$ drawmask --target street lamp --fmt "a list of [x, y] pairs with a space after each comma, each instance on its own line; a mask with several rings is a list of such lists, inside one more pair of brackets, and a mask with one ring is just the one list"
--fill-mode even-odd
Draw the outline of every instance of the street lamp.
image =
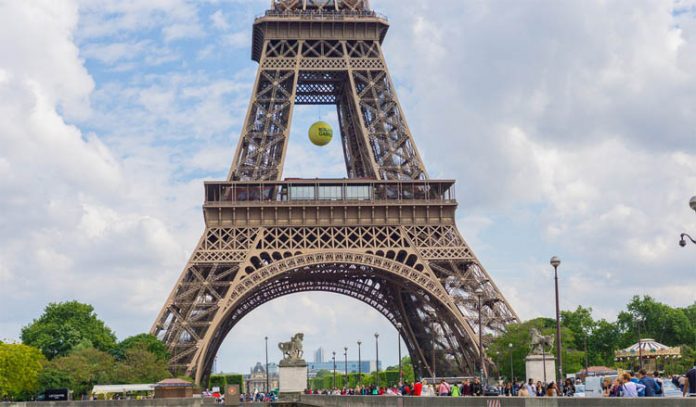
[[435, 337], [436, 333], [435, 332], [435, 326], [434, 319], [431, 319], [430, 323], [431, 327], [431, 333], [432, 339], [431, 337], [432, 345], [432, 371], [431, 369], [432, 377], [432, 382], [435, 383], [436, 373], [436, 358]]
[[643, 348], [642, 343], [641, 326], [643, 321], [639, 313], [636, 311], [634, 314], [634, 320], [637, 327], [638, 338], [639, 364], [640, 369], [644, 368], [643, 367]]
[[336, 352], [334, 351], [332, 352], [333, 370], [333, 389], [336, 389]]
[[358, 375], [358, 382], [361, 386], [362, 383], [361, 378], [362, 371], [361, 370], [361, 346], [362, 342], [361, 341], [357, 341], [358, 349], [358, 370], [359, 368]]
[[348, 386], [348, 378], [347, 359], [347, 352], [348, 348], [346, 347], [344, 347], [344, 361], [345, 379], [345, 386], [344, 386], [347, 390]]
[[376, 385], [379, 390], [380, 385], [379, 370], [379, 351], [378, 342], [379, 334], [375, 332], [374, 337], [375, 335], [376, 353]]
[[510, 343], [508, 345], [510, 356], [510, 373], [511, 373], [510, 377], [510, 381], [513, 382], [514, 380], [513, 361], [513, 345], [514, 344]]
[[[680, 237], [679, 245], [684, 248], [687, 244], [686, 238], [694, 244], [696, 244], [696, 240], [689, 235], [685, 233], [682, 233]], [[695, 212], [696, 210], [696, 196], [694, 196], [690, 199], [689, 204], [689, 205]]]
[[265, 392], [267, 393], [268, 392], [270, 387], [269, 380], [269, 373], [268, 368], [269, 370], [268, 353], [268, 338], [267, 336], [263, 339], [265, 339], [265, 365], [266, 383], [266, 387]]
[[561, 259], [556, 256], [553, 256], [550, 261], [550, 264], [554, 267], [555, 289], [556, 317], [556, 350], [558, 362], [558, 377], [556, 383], [560, 385], [563, 378], [563, 370], [561, 349], [562, 349], [561, 339], [560, 316], [559, 294], [558, 281], [558, 267], [561, 263]]
[[403, 377], [402, 364], [401, 343], [401, 333], [402, 325], [399, 321], [396, 325], [398, 336], [397, 334], [398, 344], [398, 348], [399, 370], [399, 381], [400, 385], [403, 385]]
[[484, 359], [482, 337], [482, 303], [483, 291], [479, 286], [474, 293], [478, 299], [478, 320], [479, 346], [480, 366], [480, 371], [481, 383], [484, 383]]

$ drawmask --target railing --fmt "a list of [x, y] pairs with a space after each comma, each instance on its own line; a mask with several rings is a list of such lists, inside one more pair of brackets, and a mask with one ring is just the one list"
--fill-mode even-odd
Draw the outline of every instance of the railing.
[[455, 202], [454, 181], [382, 181], [360, 180], [290, 180], [281, 182], [205, 182], [206, 204], [223, 203], [247, 203], [252, 202], [265, 203], [333, 202], [417, 201], [451, 203]]
[[346, 18], [360, 18], [365, 17], [378, 18], [388, 22], [388, 18], [384, 15], [371, 10], [354, 11], [346, 10], [329, 10], [325, 11], [315, 10], [288, 10], [284, 11], [274, 10], [267, 10], [264, 14], [256, 17], [257, 20], [267, 17], [291, 17], [310, 20], [342, 20]]

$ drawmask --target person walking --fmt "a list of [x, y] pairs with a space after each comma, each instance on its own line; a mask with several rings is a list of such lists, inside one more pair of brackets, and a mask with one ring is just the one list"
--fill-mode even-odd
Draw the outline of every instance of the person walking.
[[522, 386], [518, 391], [517, 396], [520, 397], [532, 397], [529, 392], [527, 388], [527, 386]]
[[476, 377], [471, 387], [472, 393], [473, 396], [477, 397], [481, 397], [483, 394], [483, 390], [482, 385], [480, 379]]
[[535, 397], [536, 395], [536, 391], [533, 380], [532, 378], [528, 379], [528, 383], [523, 386], [526, 388], [529, 397]]
[[450, 392], [450, 385], [445, 381], [447, 380], [442, 379], [440, 384], [438, 387], [438, 395], [441, 396], [449, 396]]
[[539, 397], [544, 397], [546, 392], [544, 386], [541, 381], [537, 381], [536, 386], [536, 396]]
[[574, 397], [576, 390], [575, 386], [570, 378], [567, 378], [563, 386], [563, 390], [562, 393], [564, 397]]
[[655, 397], [657, 394], [657, 384], [654, 379], [648, 376], [645, 369], [641, 369], [638, 374], [638, 382], [646, 387], [644, 391], [643, 397]]
[[638, 393], [646, 387], [642, 384], [633, 382], [630, 373], [624, 373], [621, 378], [621, 389], [622, 397], [627, 398], [634, 398], [639, 397]]
[[473, 394], [470, 381], [469, 379], [465, 379], [464, 383], [462, 385], [462, 396], [468, 397], [473, 395]]
[[451, 396], [454, 397], [461, 397], [461, 391], [459, 385], [455, 383], [451, 387]]
[[696, 397], [696, 358], [694, 361], [694, 367], [687, 372], [685, 376], [683, 392], [684, 397]]

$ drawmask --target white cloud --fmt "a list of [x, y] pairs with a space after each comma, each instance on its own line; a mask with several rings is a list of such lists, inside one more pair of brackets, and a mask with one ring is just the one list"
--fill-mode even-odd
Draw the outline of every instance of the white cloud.
[[214, 27], [223, 31], [228, 29], [229, 28], [229, 24], [222, 10], [218, 10], [211, 14], [210, 19]]
[[[389, 15], [392, 25], [384, 49], [413, 133], [432, 176], [458, 179], [460, 230], [523, 318], [553, 314], [551, 270], [547, 258], [560, 253], [562, 306], [592, 305], [600, 316], [612, 318], [632, 294], [650, 294], [670, 304], [683, 305], [694, 301], [693, 252], [676, 246], [680, 231], [696, 230], [696, 219], [686, 203], [696, 192], [696, 20], [691, 10], [694, 1], [638, 1], [630, 2], [575, 1], [537, 6], [499, 1], [482, 2], [382, 0], [373, 4]], [[0, 251], [0, 311], [19, 301], [26, 305], [11, 315], [0, 313], [0, 337], [16, 337], [21, 326], [37, 316], [46, 302], [74, 298], [95, 304], [98, 313], [122, 336], [147, 330], [181, 270], [203, 227], [200, 211], [202, 180], [226, 175], [244, 118], [256, 66], [248, 61], [252, 18], [267, 6], [267, 1], [191, 2], [180, 0], [92, 0], [76, 2], [5, 2], [0, 5], [0, 211]], [[309, 332], [307, 350], [323, 345], [329, 352], [362, 339], [367, 343], [375, 331], [393, 332], [383, 318], [366, 306], [331, 294], [301, 294], [268, 303], [243, 320], [222, 348], [220, 366], [236, 371], [262, 358], [262, 338], [267, 333], [275, 344], [298, 329]], [[340, 139], [321, 150], [306, 143], [306, 127], [318, 116], [336, 122], [332, 111], [296, 109], [285, 175], [308, 177], [345, 175]], [[395, 361], [395, 345], [379, 351]], [[206, 33], [201, 20], [218, 29]], [[237, 349], [259, 349], [242, 354]]]

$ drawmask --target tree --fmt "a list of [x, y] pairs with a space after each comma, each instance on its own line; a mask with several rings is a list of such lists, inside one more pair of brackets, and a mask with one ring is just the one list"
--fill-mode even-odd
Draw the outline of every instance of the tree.
[[118, 360], [122, 360], [124, 359], [128, 350], [136, 348], [143, 347], [157, 357], [157, 359], [164, 360], [169, 360], [169, 353], [165, 344], [153, 335], [144, 333], [142, 334], [136, 335], [125, 339], [118, 344], [114, 350], [114, 354]]
[[5, 344], [0, 341], [0, 399], [4, 398], [17, 399], [31, 399], [39, 389], [39, 376], [47, 360], [38, 349], [22, 344]]
[[[543, 335], [555, 335], [555, 320], [548, 318], [538, 318], [521, 323], [508, 325], [506, 332], [493, 341], [486, 351], [487, 355], [495, 362], [499, 361], [498, 371], [503, 376], [509, 379], [511, 352], [513, 363], [513, 373], [515, 378], [524, 378], [526, 374], [525, 369], [525, 358], [530, 352], [530, 345], [531, 341], [530, 328], [538, 328]], [[574, 373], [583, 368], [584, 352], [578, 349], [573, 331], [562, 326], [561, 333], [563, 344], [563, 370], [567, 373]], [[549, 356], [554, 355], [556, 351], [555, 346], [549, 351]], [[549, 377], [554, 377], [554, 373], [549, 372]], [[497, 358], [493, 357], [497, 351]], [[514, 345], [510, 349], [509, 344]]]
[[107, 384], [114, 383], [116, 363], [114, 357], [110, 354], [94, 348], [87, 348], [74, 351], [68, 355], [55, 358], [49, 362], [46, 368], [40, 375], [40, 383], [43, 388], [68, 388], [73, 391], [75, 396], [87, 394], [91, 390], [95, 384]]
[[[401, 361], [403, 376], [404, 383], [411, 383], [415, 381], [415, 375], [410, 356], [404, 356]], [[394, 371], [398, 372], [399, 368], [398, 364], [393, 366], [389, 366], [384, 370], [389, 371]]]
[[141, 343], [130, 347], [125, 352], [123, 361], [117, 363], [116, 367], [116, 371], [114, 379], [116, 382], [129, 384], [146, 383], [156, 383], [170, 376], [167, 366], [167, 359], [159, 357], [148, 349], [146, 343]]
[[91, 344], [97, 349], [103, 351], [109, 351], [113, 349], [116, 342], [116, 338], [112, 331], [97, 317], [92, 306], [72, 301], [61, 303], [51, 303], [45, 309], [41, 317], [22, 329], [21, 338], [23, 343], [38, 348], [49, 360], [61, 356], [66, 356], [78, 344], [86, 345]]
[[634, 296], [627, 306], [627, 311], [622, 311], [618, 316], [617, 323], [623, 334], [622, 346], [627, 346], [638, 341], [638, 324], [640, 324], [641, 338], [652, 338], [663, 344], [670, 346], [693, 343], [696, 332], [689, 319], [683, 309], [671, 307], [665, 304], [657, 302], [651, 296]]

